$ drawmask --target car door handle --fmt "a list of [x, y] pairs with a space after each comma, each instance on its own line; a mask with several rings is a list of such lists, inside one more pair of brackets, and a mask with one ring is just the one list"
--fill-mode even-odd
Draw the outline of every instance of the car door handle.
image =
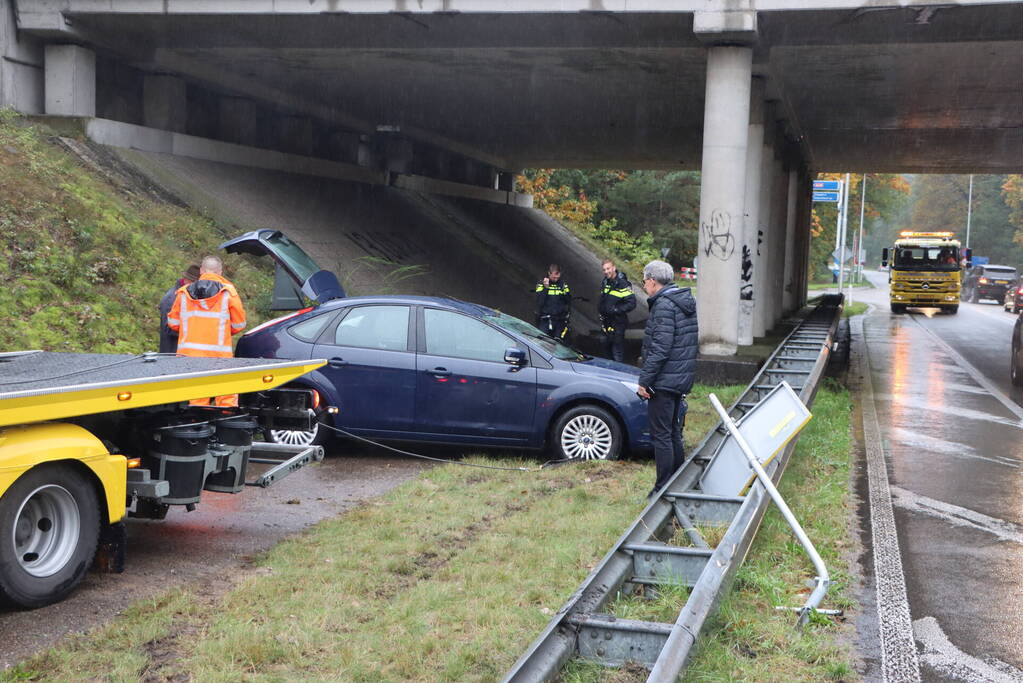
[[452, 373], [445, 368], [441, 367], [437, 367], [427, 371], [431, 374], [437, 377], [448, 377]]
[[336, 368], [340, 368], [349, 364], [342, 358], [338, 357], [334, 357], [329, 359], [328, 363], [331, 367]]

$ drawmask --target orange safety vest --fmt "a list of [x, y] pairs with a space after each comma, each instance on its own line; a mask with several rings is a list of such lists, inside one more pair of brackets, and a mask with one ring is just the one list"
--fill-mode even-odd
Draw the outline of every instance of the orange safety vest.
[[205, 280], [221, 283], [222, 287], [217, 293], [206, 298], [193, 298], [189, 291], [190, 284], [177, 289], [175, 300], [167, 319], [168, 327], [179, 334], [177, 351], [179, 355], [198, 357], [233, 357], [231, 337], [246, 327], [246, 317], [242, 303], [233, 284], [221, 276], [210, 273], [200, 275], [200, 281]]

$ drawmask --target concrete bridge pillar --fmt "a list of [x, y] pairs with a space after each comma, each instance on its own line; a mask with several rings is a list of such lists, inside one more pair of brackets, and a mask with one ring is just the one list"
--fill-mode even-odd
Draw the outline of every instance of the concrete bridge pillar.
[[745, 203], [745, 182], [752, 66], [752, 47], [714, 46], [707, 49], [707, 62], [700, 207], [700, 227], [698, 247], [698, 267], [701, 280], [712, 285], [697, 288], [700, 353], [716, 355], [733, 355], [737, 352], [739, 307], [737, 295], [742, 255], [741, 244]]
[[258, 109], [255, 101], [243, 97], [224, 96], [219, 99], [218, 113], [219, 121], [219, 137], [224, 140], [242, 145], [255, 146], [259, 143], [259, 132]]
[[798, 168], [794, 164], [787, 172], [787, 207], [785, 253], [783, 276], [782, 299], [782, 315], [790, 314], [795, 308], [796, 299], [794, 278], [796, 267], [798, 202], [799, 174]]
[[92, 117], [96, 116], [96, 60], [94, 51], [74, 45], [46, 45], [44, 51], [44, 101], [45, 113], [49, 115]]
[[751, 345], [753, 341], [753, 317], [758, 293], [755, 288], [755, 271], [759, 268], [760, 252], [759, 235], [761, 174], [763, 159], [764, 126], [763, 119], [763, 103], [764, 83], [762, 78], [754, 78], [752, 82], [746, 160], [745, 191], [739, 290], [738, 346]]
[[145, 126], [164, 130], [185, 133], [187, 124], [187, 85], [181, 77], [165, 74], [146, 74], [143, 81], [143, 122]]
[[[774, 132], [773, 127], [765, 124], [763, 146], [761, 157], [760, 183], [756, 190], [759, 194], [758, 235], [759, 256], [754, 272], [754, 291], [759, 293], [755, 295], [752, 322], [752, 333], [754, 337], [763, 337], [769, 328], [768, 273], [771, 267], [771, 256], [770, 245], [774, 236], [771, 231], [772, 225], [771, 217], [776, 198], [771, 190], [774, 184], [774, 151], [773, 144]], [[767, 113], [771, 109], [771, 105], [765, 104], [765, 119], [769, 119]]]
[[773, 196], [770, 231], [771, 239], [768, 246], [770, 253], [770, 266], [767, 272], [767, 289], [766, 293], [767, 311], [766, 326], [768, 330], [773, 329], [782, 316], [782, 307], [786, 245], [786, 228], [788, 213], [788, 179], [783, 162], [779, 155], [780, 135], [777, 135], [775, 146], [775, 154], [772, 159], [772, 174], [773, 184], [770, 190]]
[[798, 192], [798, 207], [796, 232], [797, 238], [796, 267], [794, 288], [795, 294], [795, 308], [801, 308], [807, 304], [807, 286], [809, 278], [808, 270], [810, 263], [810, 247], [811, 243], [810, 230], [812, 214], [812, 180], [815, 174], [807, 168], [803, 167], [800, 171], [800, 176]]

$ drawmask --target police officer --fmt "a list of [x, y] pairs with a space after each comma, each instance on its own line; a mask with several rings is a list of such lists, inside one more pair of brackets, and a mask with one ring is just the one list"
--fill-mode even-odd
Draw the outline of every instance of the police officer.
[[547, 275], [536, 287], [536, 304], [537, 326], [542, 332], [558, 339], [564, 339], [567, 335], [569, 319], [571, 308], [571, 295], [569, 286], [561, 278], [561, 273], [559, 265], [553, 263], [549, 266]]
[[636, 298], [632, 290], [632, 286], [625, 274], [617, 270], [613, 261], [606, 259], [601, 263], [604, 276], [602, 282], [598, 310], [604, 335], [605, 356], [619, 362], [623, 361], [625, 333], [628, 323], [628, 313], [636, 307]]

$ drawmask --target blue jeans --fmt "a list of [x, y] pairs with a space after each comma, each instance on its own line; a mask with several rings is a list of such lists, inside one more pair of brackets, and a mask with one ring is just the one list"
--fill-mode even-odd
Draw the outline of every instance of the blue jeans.
[[660, 490], [681, 466], [684, 460], [684, 447], [682, 433], [687, 406], [684, 395], [657, 389], [648, 403], [648, 417], [656, 467], [656, 475], [655, 490]]

